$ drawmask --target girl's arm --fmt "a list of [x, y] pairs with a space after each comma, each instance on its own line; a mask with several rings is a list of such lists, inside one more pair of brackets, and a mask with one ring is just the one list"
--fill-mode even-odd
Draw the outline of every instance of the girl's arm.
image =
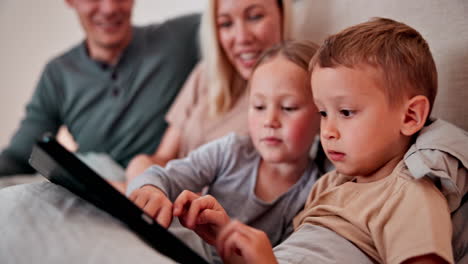
[[155, 153], [153, 155], [141, 154], [136, 156], [132, 159], [127, 167], [126, 172], [126, 181], [128, 182], [137, 176], [143, 173], [146, 169], [155, 164], [163, 167], [171, 160], [176, 158], [179, 150], [180, 143], [181, 137], [181, 133], [180, 129], [174, 126], [169, 126], [165, 132], [161, 142]]
[[230, 219], [228, 215], [224, 209], [214, 197], [210, 195], [201, 196], [195, 193], [185, 190], [178, 197], [175, 201], [173, 206], [174, 208], [173, 215], [179, 217], [180, 223], [184, 226], [194, 231], [208, 244], [215, 245], [216, 239], [221, 229], [229, 223]]

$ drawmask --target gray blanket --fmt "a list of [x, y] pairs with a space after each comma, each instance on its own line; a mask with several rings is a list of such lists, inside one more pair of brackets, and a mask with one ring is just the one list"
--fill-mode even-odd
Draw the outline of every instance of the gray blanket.
[[[0, 190], [0, 263], [127, 263], [174, 263], [170, 260], [161, 255], [143, 242], [123, 224], [109, 215], [78, 197], [64, 188], [48, 182], [43, 182], [9, 187]], [[373, 263], [361, 251], [348, 241], [329, 230], [311, 226], [307, 228], [302, 228], [274, 250], [281, 263], [342, 263], [345, 259], [351, 263]], [[171, 227], [177, 236], [187, 243], [202, 256], [206, 257], [203, 245], [188, 232], [177, 232], [176, 228]]]

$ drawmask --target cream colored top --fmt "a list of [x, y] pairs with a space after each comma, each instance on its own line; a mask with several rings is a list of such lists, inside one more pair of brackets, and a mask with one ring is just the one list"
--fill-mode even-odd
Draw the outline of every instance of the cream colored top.
[[208, 142], [226, 135], [232, 131], [240, 135], [248, 135], [247, 121], [248, 99], [247, 88], [245, 91], [233, 106], [230, 111], [220, 116], [214, 117], [209, 116], [208, 85], [205, 78], [203, 63], [199, 63], [192, 72], [165, 118], [171, 126], [176, 126], [181, 129], [182, 134], [178, 156], [179, 158], [187, 156], [188, 153], [198, 147]]
[[[451, 242], [452, 232], [449, 208], [446, 199], [432, 182], [426, 178], [416, 180], [411, 177], [403, 162], [399, 162], [393, 173], [385, 178], [375, 182], [367, 183], [357, 183], [350, 177], [339, 174], [333, 171], [323, 176], [314, 186], [307, 201], [305, 208], [295, 219], [294, 223], [296, 228], [305, 222], [325, 227], [332, 230], [350, 241], [379, 263], [399, 263], [413, 257], [434, 253], [441, 257], [450, 263], [454, 263]], [[311, 243], [322, 243], [319, 241], [311, 241]]]

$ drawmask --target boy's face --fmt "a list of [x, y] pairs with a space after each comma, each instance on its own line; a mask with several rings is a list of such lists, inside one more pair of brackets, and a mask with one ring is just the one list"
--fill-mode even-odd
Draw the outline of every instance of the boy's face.
[[379, 83], [379, 74], [375, 69], [365, 66], [352, 69], [341, 66], [336, 68], [321, 68], [317, 66], [313, 71], [311, 81], [314, 99], [321, 116], [321, 139], [326, 155], [333, 163], [339, 172], [351, 176], [359, 176], [358, 181], [373, 181], [384, 177], [390, 173], [398, 161], [402, 158], [403, 136], [399, 131], [404, 118], [404, 108], [402, 104], [390, 107], [388, 99]]
[[307, 159], [309, 149], [318, 130], [318, 119], [317, 110], [313, 102], [312, 94], [308, 86], [308, 72], [281, 56], [279, 56], [262, 65], [254, 71], [251, 81], [250, 99], [248, 115], [250, 135], [255, 146], [265, 161], [276, 163], [287, 163], [296, 162], [300, 159]]

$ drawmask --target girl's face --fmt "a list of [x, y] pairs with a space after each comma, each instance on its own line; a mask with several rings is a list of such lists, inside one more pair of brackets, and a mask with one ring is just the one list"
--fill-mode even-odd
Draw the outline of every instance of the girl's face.
[[230, 62], [243, 79], [249, 79], [252, 73], [253, 67], [263, 51], [272, 46], [279, 43], [282, 39], [282, 18], [280, 10], [276, 0], [217, 0], [216, 21], [219, 42], [224, 52]]
[[308, 72], [280, 55], [258, 67], [252, 75], [248, 116], [250, 133], [253, 143], [265, 161], [276, 163], [293, 163], [307, 159], [309, 151], [319, 127], [319, 116], [313, 101], [312, 93], [309, 84]]

